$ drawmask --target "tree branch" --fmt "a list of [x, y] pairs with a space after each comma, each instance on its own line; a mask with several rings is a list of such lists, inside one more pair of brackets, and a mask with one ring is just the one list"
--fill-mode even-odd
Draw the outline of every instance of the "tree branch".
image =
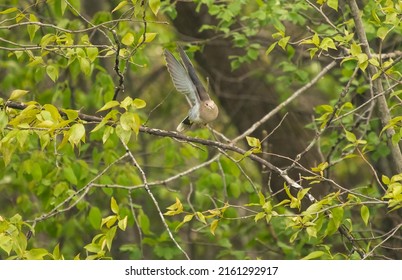
[[[365, 31], [362, 20], [361, 21], [360, 11], [355, 0], [348, 0], [349, 4], [354, 21], [356, 30], [357, 36], [363, 47], [363, 50], [369, 59], [373, 58], [370, 48]], [[395, 133], [395, 130], [391, 127], [387, 129], [386, 128], [386, 132], [388, 147], [390, 149], [392, 158], [394, 163], [394, 168], [396, 173], [402, 173], [402, 154], [399, 146], [392, 143], [392, 137]], [[377, 98], [378, 114], [381, 121], [383, 127], [390, 123], [391, 117], [390, 113], [385, 96], [382, 95]], [[383, 86], [380, 79], [375, 79], [372, 83], [372, 90], [375, 96], [379, 95], [382, 92], [384, 92]], [[377, 68], [369, 63], [368, 67], [368, 71], [370, 80], [377, 72]]]

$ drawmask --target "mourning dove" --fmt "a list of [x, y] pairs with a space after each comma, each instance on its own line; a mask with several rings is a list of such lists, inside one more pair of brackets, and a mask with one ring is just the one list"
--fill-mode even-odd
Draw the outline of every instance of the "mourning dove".
[[193, 66], [189, 58], [180, 46], [177, 47], [182, 61], [182, 65], [172, 54], [172, 53], [165, 49], [164, 54], [168, 71], [169, 72], [175, 87], [179, 92], [185, 95], [191, 107], [186, 118], [179, 124], [176, 130], [180, 133], [195, 123], [198, 124], [206, 124], [216, 119], [218, 115], [219, 111], [217, 106], [208, 94], [197, 75]]

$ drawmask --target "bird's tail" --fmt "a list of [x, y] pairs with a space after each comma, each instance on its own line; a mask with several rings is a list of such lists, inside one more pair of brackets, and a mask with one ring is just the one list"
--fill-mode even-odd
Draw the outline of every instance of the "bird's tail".
[[177, 127], [176, 129], [178, 132], [182, 132], [191, 127], [192, 123], [189, 119], [188, 115]]

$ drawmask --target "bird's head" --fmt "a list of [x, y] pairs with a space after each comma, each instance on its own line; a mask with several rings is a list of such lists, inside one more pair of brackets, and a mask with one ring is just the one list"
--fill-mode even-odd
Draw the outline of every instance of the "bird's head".
[[201, 119], [203, 119], [205, 123], [208, 123], [216, 119], [218, 115], [219, 111], [217, 105], [211, 100], [207, 100], [203, 102], [202, 107], [204, 107], [200, 109]]
[[206, 100], [204, 104], [207, 109], [213, 111], [211, 110], [216, 110], [217, 107], [215, 103], [213, 102], [215, 101], [210, 100]]

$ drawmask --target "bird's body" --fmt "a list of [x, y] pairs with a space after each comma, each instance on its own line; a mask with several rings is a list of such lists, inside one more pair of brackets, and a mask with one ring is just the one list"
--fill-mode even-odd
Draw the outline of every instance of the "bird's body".
[[219, 112], [218, 107], [210, 97], [199, 79], [191, 62], [180, 46], [178, 49], [183, 65], [167, 50], [164, 51], [167, 67], [173, 82], [177, 90], [185, 95], [190, 104], [191, 108], [188, 113], [188, 116], [181, 122], [177, 128], [177, 131], [181, 132], [194, 123], [199, 124], [206, 124], [216, 119]]

